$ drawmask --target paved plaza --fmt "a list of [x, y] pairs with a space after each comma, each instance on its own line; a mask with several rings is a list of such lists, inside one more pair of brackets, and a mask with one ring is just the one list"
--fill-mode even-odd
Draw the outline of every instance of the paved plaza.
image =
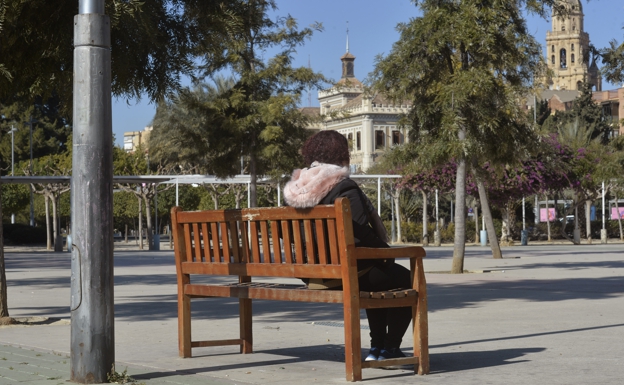
[[[504, 260], [494, 260], [488, 247], [466, 246], [465, 267], [470, 273], [450, 275], [452, 247], [428, 247], [425, 268], [428, 284], [431, 375], [417, 376], [403, 370], [364, 369], [364, 384], [621, 384], [624, 377], [624, 243], [611, 243], [604, 245], [536, 244], [503, 248]], [[118, 373], [126, 369], [138, 384], [326, 384], [345, 383], [342, 314], [342, 305], [260, 301], [254, 301], [254, 355], [240, 355], [236, 346], [194, 349], [194, 358], [180, 359], [177, 350], [176, 278], [173, 253], [164, 242], [161, 251], [138, 251], [135, 246], [115, 242], [115, 353]], [[0, 384], [65, 384], [70, 376], [70, 253], [57, 253], [8, 246], [5, 250], [10, 316], [30, 321], [29, 325], [0, 326]], [[238, 338], [237, 301], [231, 298], [193, 301], [193, 339]], [[405, 341], [404, 350], [411, 352], [411, 341]], [[368, 337], [362, 344], [368, 348]]]

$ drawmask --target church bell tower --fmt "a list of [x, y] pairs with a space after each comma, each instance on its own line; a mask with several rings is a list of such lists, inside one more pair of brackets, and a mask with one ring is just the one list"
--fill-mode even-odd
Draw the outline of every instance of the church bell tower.
[[581, 0], [560, 0], [561, 4], [566, 8], [567, 12], [563, 15], [553, 10], [552, 19], [552, 31], [548, 31], [546, 38], [548, 67], [550, 71], [550, 77], [547, 81], [549, 88], [559, 90], [578, 90], [583, 82], [587, 81], [595, 91], [602, 91], [602, 80], [595, 59], [591, 57], [589, 47], [590, 42], [588, 33], [584, 32], [584, 18]]

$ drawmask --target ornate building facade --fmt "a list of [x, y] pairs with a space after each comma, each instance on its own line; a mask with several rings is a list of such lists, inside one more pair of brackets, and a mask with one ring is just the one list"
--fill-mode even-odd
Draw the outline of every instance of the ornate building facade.
[[350, 53], [347, 40], [347, 51], [340, 59], [342, 63], [342, 77], [333, 87], [318, 92], [319, 107], [318, 112], [322, 117], [321, 123], [314, 128], [325, 130], [334, 130], [344, 135], [349, 141], [351, 148], [351, 160], [352, 172], [366, 172], [384, 152], [394, 146], [405, 142], [407, 135], [406, 129], [399, 124], [400, 116], [409, 112], [412, 106], [408, 103], [396, 104], [391, 102], [381, 94], [372, 94], [366, 91], [364, 86], [355, 76], [355, 57]]
[[580, 0], [561, 0], [567, 11], [566, 15], [557, 14], [553, 9], [552, 20], [552, 31], [548, 31], [546, 35], [547, 61], [550, 74], [547, 83], [549, 88], [555, 90], [579, 90], [582, 83], [586, 80], [597, 91], [602, 91], [602, 81], [595, 57], [591, 57], [589, 47], [590, 43], [589, 34], [584, 31], [584, 17], [582, 5]]

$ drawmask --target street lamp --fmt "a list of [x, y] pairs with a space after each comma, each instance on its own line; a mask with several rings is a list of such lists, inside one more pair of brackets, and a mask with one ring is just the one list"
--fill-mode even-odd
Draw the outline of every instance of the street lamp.
[[[17, 130], [12, 124], [10, 132], [9, 130], [9, 132], [11, 135], [11, 176], [14, 176], [14, 134]], [[15, 222], [15, 215], [13, 212], [11, 215], [11, 223], [14, 224]]]

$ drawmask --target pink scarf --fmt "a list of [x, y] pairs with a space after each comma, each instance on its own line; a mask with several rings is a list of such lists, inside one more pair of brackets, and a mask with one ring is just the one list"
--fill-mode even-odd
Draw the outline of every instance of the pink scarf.
[[342, 167], [331, 164], [313, 162], [309, 168], [299, 169], [294, 170], [291, 179], [284, 187], [284, 198], [286, 203], [290, 206], [298, 208], [306, 208], [315, 206], [340, 182], [349, 177], [350, 172], [348, 166]]

